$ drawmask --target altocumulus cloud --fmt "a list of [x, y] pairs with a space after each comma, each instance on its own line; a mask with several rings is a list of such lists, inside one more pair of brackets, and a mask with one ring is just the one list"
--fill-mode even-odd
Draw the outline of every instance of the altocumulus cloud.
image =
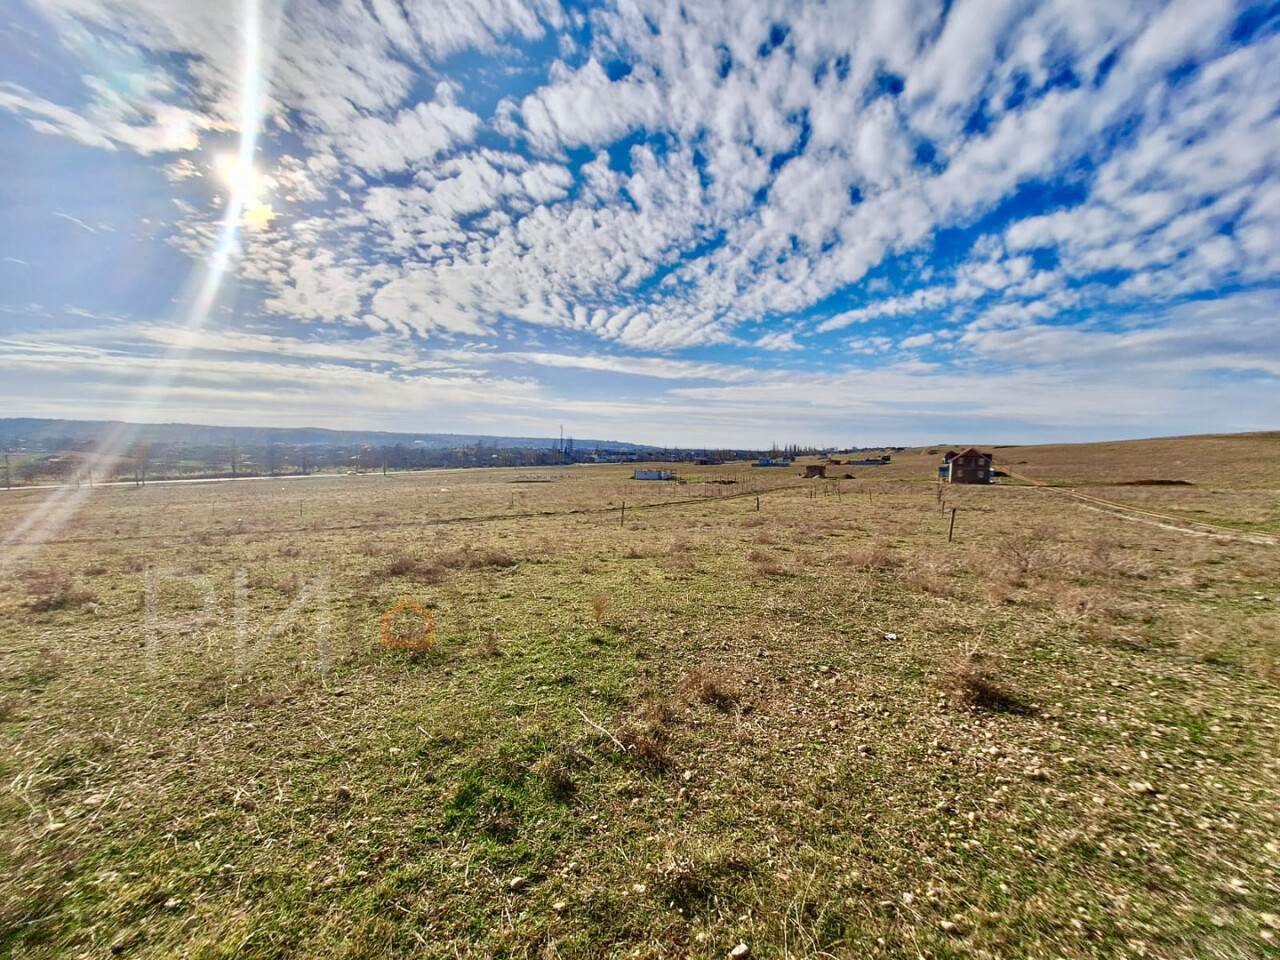
[[225, 283], [202, 330], [183, 333], [181, 304], [217, 239], [241, 117], [245, 7], [164, 0], [24, 0], [1, 29], [0, 130], [15, 161], [0, 190], [13, 221], [0, 242], [0, 322], [9, 409], [64, 416], [128, 410], [130, 383], [181, 355], [164, 407], [166, 418], [512, 432], [571, 421], [575, 433], [684, 444], [921, 441], [959, 433], [1009, 441], [1271, 427], [1280, 404], [1280, 9], [1232, 2], [1007, 2], [1003, 0], [560, 4], [554, 0], [261, 2], [261, 133], [253, 171], [233, 174], [253, 195]]

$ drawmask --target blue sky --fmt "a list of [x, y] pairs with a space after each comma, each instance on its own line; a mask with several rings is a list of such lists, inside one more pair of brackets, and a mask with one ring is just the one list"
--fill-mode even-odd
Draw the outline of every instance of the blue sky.
[[1053, 441], [1280, 427], [1280, 3], [902, 0], [562, 3], [552, 0], [228, 0], [18, 0], [0, 18], [0, 390], [8, 415], [555, 435], [699, 446]]

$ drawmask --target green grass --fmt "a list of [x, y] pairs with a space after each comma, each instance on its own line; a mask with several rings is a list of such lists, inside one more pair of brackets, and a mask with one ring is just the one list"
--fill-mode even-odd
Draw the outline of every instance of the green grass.
[[[504, 470], [311, 481], [305, 493], [275, 483], [95, 490], [72, 526], [38, 549], [0, 594], [0, 950], [22, 956], [722, 957], [741, 941], [758, 957], [1260, 956], [1276, 950], [1267, 919], [1280, 895], [1277, 638], [1272, 606], [1280, 565], [1272, 547], [1201, 540], [1104, 516], [1016, 487], [946, 491], [960, 511], [953, 545], [932, 486], [902, 478], [801, 486], [793, 476], [761, 480], [760, 495], [684, 500], [687, 490], [628, 484], [621, 470], [590, 468], [548, 484], [511, 486]], [[381, 649], [380, 612], [407, 594], [434, 609], [437, 646], [426, 652]], [[319, 652], [316, 603], [280, 619], [303, 586], [328, 571], [328, 654]], [[232, 609], [238, 582], [247, 596], [249, 644], [281, 625], [251, 664]], [[33, 610], [32, 600], [63, 589], [91, 591], [93, 599]], [[29, 492], [0, 503], [7, 526], [35, 501]], [[145, 570], [158, 570], [148, 657]], [[1179, 488], [1147, 488], [1146, 496], [1186, 496]], [[973, 696], [979, 678], [1000, 696]]]

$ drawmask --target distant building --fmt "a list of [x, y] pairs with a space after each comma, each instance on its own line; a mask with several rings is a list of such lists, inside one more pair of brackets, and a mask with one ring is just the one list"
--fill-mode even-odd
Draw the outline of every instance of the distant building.
[[751, 465], [755, 467], [786, 467], [791, 465], [791, 461], [789, 458], [783, 459], [776, 459], [763, 457]]
[[633, 473], [633, 479], [637, 480], [658, 481], [669, 481], [673, 479], [673, 471], [669, 469], [645, 468], [636, 468]]
[[826, 478], [826, 464], [812, 464], [804, 466], [804, 470], [803, 477], [807, 479], [816, 478]]
[[987, 484], [992, 480], [992, 454], [980, 452], [971, 447], [959, 452], [949, 451], [945, 454], [943, 463], [939, 468], [939, 481], [951, 483]]

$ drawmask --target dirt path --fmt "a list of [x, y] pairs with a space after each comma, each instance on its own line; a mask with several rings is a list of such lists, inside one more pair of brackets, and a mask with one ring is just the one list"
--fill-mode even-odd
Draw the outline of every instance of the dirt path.
[[1063, 495], [1079, 502], [1088, 509], [1111, 514], [1120, 518], [1198, 537], [1251, 543], [1256, 545], [1271, 546], [1280, 546], [1280, 539], [1262, 534], [1247, 534], [1227, 526], [1206, 521], [1194, 520], [1167, 515], [1108, 500], [1071, 489], [1051, 486], [1045, 482], [1006, 470], [1010, 477], [1024, 482], [1038, 489]]

